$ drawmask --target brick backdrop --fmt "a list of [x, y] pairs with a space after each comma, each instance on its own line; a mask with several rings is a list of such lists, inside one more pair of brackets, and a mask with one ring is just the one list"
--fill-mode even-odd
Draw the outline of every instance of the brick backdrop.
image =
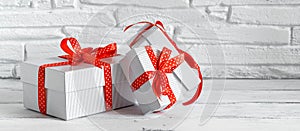
[[[127, 1], [123, 0], [118, 1], [108, 0], [0, 0], [0, 78], [19, 78], [19, 63], [25, 60], [58, 55], [62, 53], [59, 48], [59, 43], [62, 38], [70, 36], [78, 37], [85, 34], [89, 37], [104, 37], [107, 30], [112, 29], [112, 33], [107, 38], [107, 42], [114, 40], [120, 43], [124, 43], [124, 35], [121, 31], [126, 24], [146, 19], [154, 21], [155, 17], [149, 16], [136, 17], [124, 23], [122, 20], [127, 17], [133, 16], [139, 12], [146, 13], [153, 13], [167, 16], [176, 14], [181, 22], [186, 24], [198, 33], [203, 41], [202, 42], [186, 28], [177, 23], [173, 23], [164, 18], [160, 19], [167, 24], [168, 33], [178, 42], [183, 46], [189, 46], [189, 52], [195, 57], [204, 59], [197, 59], [203, 67], [204, 76], [208, 78], [212, 77], [217, 78], [224, 77], [223, 73], [228, 78], [256, 78], [260, 79], [281, 78], [300, 78], [300, 0], [183, 0], [131, 0]], [[223, 64], [216, 61], [212, 62], [206, 61], [207, 57], [204, 49], [218, 46], [210, 43], [216, 43], [221, 44], [220, 48], [224, 51], [224, 57], [226, 64], [226, 70], [216, 68], [212, 71], [210, 64], [221, 67]], [[211, 26], [207, 26], [199, 21], [195, 20], [196, 15], [201, 18], [208, 18]], [[86, 23], [95, 15], [99, 16], [95, 23]], [[81, 41], [88, 44], [94, 44], [96, 43], [87, 39]], [[192, 13], [196, 10], [201, 13]], [[208, 33], [212, 31], [216, 34]]]

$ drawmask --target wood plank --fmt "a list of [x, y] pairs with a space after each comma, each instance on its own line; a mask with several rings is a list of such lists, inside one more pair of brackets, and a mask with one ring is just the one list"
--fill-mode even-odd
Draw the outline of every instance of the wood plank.
[[300, 125], [299, 127], [300, 120], [298, 119], [283, 119], [285, 120], [277, 119], [216, 119], [214, 118], [204, 125], [199, 124], [199, 120], [192, 119], [188, 119], [179, 126], [176, 129], [176, 131], [192, 130], [207, 131], [299, 131], [300, 129]]
[[10, 89], [0, 89], [0, 104], [18, 103], [22, 103], [23, 99], [23, 92], [18, 90]]
[[[251, 131], [255, 130], [264, 131], [284, 131], [282, 130], [295, 131], [300, 130], [300, 125], [299, 127], [300, 119], [288, 119], [284, 120], [272, 119], [219, 119], [212, 118], [207, 124], [203, 125], [199, 125], [199, 119], [188, 119], [179, 125], [173, 127], [176, 131], [193, 130], [209, 131], [216, 130], [214, 131], [221, 130], [225, 130], [240, 131], [238, 130], [247, 131]], [[39, 131], [43, 130], [44, 131], [63, 130], [82, 131], [80, 130], [91, 131], [104, 130], [103, 127], [97, 127], [93, 125], [91, 121], [85, 118], [81, 119], [70, 121], [46, 120], [44, 119], [14, 119], [0, 120], [0, 130], [19, 131], [27, 130], [34, 131]], [[155, 127], [151, 127], [151, 125], [139, 125], [141, 126], [128, 125], [129, 120], [123, 119], [117, 120], [119, 121], [112, 120], [108, 122], [100, 124], [105, 125], [112, 127], [108, 129], [115, 130], [119, 130], [121, 129], [125, 131], [140, 130], [163, 130], [164, 128]], [[131, 121], [131, 123], [139, 123], [139, 121]]]
[[222, 118], [245, 118], [266, 119], [300, 119], [300, 104], [275, 104], [255, 103], [241, 103], [239, 104], [220, 104], [217, 109], [217, 110], [213, 116], [213, 117]]
[[18, 79], [0, 79], [0, 104], [17, 103], [22, 103], [23, 99], [23, 90], [21, 81]]
[[21, 92], [22, 88], [22, 84], [20, 80], [18, 79], [0, 79], [0, 89], [9, 89], [20, 90]]
[[[125, 128], [129, 130], [140, 130], [144, 129], [149, 130], [165, 130], [172, 129], [181, 130], [185, 129], [194, 130], [210, 130], [226, 128], [235, 130], [242, 129], [251, 130], [255, 129], [262, 130], [270, 130], [274, 129], [273, 126], [278, 126], [279, 122], [284, 126], [288, 127], [288, 129], [300, 129], [300, 126], [292, 125], [300, 122], [299, 118], [291, 117], [292, 115], [299, 116], [299, 112], [295, 114], [293, 111], [286, 113], [282, 112], [287, 111], [291, 108], [295, 111], [299, 110], [299, 104], [296, 108], [292, 106], [286, 106], [276, 105], [280, 107], [273, 106], [269, 106], [262, 108], [255, 104], [251, 108], [250, 105], [240, 105], [240, 107], [233, 106], [223, 107], [221, 106], [213, 117], [205, 125], [201, 125], [200, 118], [199, 107], [194, 108], [192, 112], [189, 113], [193, 115], [187, 116], [180, 114], [185, 110], [179, 110], [168, 112], [167, 115], [159, 116], [146, 117], [142, 117], [138, 115], [128, 115], [130, 111], [111, 112], [95, 115], [89, 119], [101, 127], [108, 130], [115, 130]], [[228, 117], [228, 115], [221, 117], [222, 113], [226, 114], [230, 114], [231, 112], [235, 112], [234, 115], [241, 117]], [[283, 116], [275, 118], [273, 117], [268, 117], [268, 115], [274, 116], [278, 115]], [[117, 121], [119, 123], [114, 126], [109, 125]], [[247, 117], [247, 113], [249, 115], [253, 115], [256, 117]], [[122, 113], [128, 114], [123, 116]], [[229, 119], [230, 123], [226, 122]], [[284, 129], [281, 127], [277, 129]], [[214, 127], [218, 125], [218, 128]], [[247, 110], [248, 112], [243, 111]], [[177, 128], [175, 127], [180, 126]]]
[[94, 125], [86, 118], [78, 119], [70, 121], [66, 121], [50, 118], [50, 119], [30, 118], [28, 119], [1, 119], [0, 122], [0, 130], [7, 131], [22, 131], [26, 130], [35, 131], [51, 131], [55, 130], [62, 131], [60, 130], [71, 131], [99, 131], [101, 130]]
[[24, 104], [0, 104], [0, 119], [15, 118], [50, 118], [49, 116], [43, 115], [37, 112], [30, 110], [26, 109], [23, 105]]
[[[213, 116], [219, 118], [246, 118], [269, 119], [300, 119], [300, 104], [277, 104], [255, 103], [239, 103], [237, 104], [225, 104], [215, 105], [217, 108], [217, 110]], [[49, 118], [48, 116], [44, 116], [37, 112], [25, 109], [22, 104], [0, 104], [0, 119], [11, 118]], [[134, 107], [125, 108], [111, 112], [103, 113], [93, 116], [96, 117], [112, 119], [119, 119], [121, 115], [127, 118], [139, 118], [139, 119], [144, 117], [143, 115], [139, 114], [139, 110]], [[205, 105], [206, 104], [196, 104], [192, 107], [182, 107], [181, 105], [177, 105], [177, 106], [168, 112], [168, 114], [172, 114], [175, 118], [177, 112], [178, 115], [183, 114], [187, 114], [189, 110], [193, 109], [194, 110], [202, 111]], [[197, 112], [198, 114], [202, 112]], [[180, 117], [182, 116], [177, 116]]]
[[205, 79], [204, 82], [204, 90], [216, 89], [217, 90], [221, 89], [228, 90], [244, 90], [242, 91], [249, 90], [294, 90], [300, 90], [300, 80], [296, 79], [278, 80], [264, 80], [246, 79], [248, 80], [242, 79]]
[[[218, 87], [222, 87], [222, 80], [205, 80], [205, 88], [201, 97], [197, 105], [185, 107], [177, 105], [176, 108], [162, 114], [146, 116], [140, 115], [136, 107], [131, 107], [109, 112], [103, 113], [69, 121], [64, 121], [52, 117], [41, 115], [41, 114], [24, 108], [22, 102], [22, 83], [18, 80], [0, 80], [0, 130], [8, 130], [12, 131], [27, 130], [35, 130], [33, 131], [48, 130], [101, 130], [105, 129], [110, 130], [163, 130], [167, 129], [184, 130], [241, 130], [245, 131], [260, 130], [264, 131], [275, 130], [300, 130], [299, 122], [300, 122], [300, 80], [225, 80], [226, 84], [224, 92], [221, 92], [222, 88], [213, 88], [216, 93], [223, 93], [222, 100], [219, 106], [214, 103], [205, 104], [201, 99], [207, 97], [213, 83]], [[200, 121], [201, 113], [205, 106], [211, 105], [219, 107], [208, 122], [204, 126]], [[191, 115], [187, 116], [188, 112]]]
[[[213, 103], [229, 104], [240, 103], [264, 103], [268, 104], [273, 103], [296, 103], [300, 104], [300, 91], [256, 91], [248, 90], [244, 91], [240, 90], [232, 90], [226, 91], [213, 91], [209, 92], [207, 91], [203, 91], [203, 92], [197, 102], [197, 103], [201, 104], [208, 103], [212, 104]], [[219, 102], [216, 99], [208, 98], [211, 95], [222, 95], [222, 99], [221, 97]], [[216, 98], [216, 96], [212, 97]], [[191, 98], [191, 95], [190, 97], [187, 98]]]

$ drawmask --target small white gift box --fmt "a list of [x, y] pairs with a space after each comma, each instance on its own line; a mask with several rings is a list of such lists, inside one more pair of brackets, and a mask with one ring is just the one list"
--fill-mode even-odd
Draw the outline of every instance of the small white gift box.
[[[131, 47], [131, 48], [135, 48], [147, 46], [151, 45], [150, 46], [156, 49], [160, 49], [160, 50], [164, 47], [165, 47], [171, 50], [173, 56], [178, 55], [179, 55], [179, 52], [177, 50], [167, 37], [168, 33], [167, 35], [165, 31], [165, 33], [156, 26], [152, 26], [152, 27], [143, 33], [142, 32], [141, 37], [139, 37]], [[187, 64], [182, 64], [180, 68], [181, 72], [181, 75], [177, 75], [178, 78], [179, 76], [179, 79], [183, 80], [184, 85], [189, 89], [193, 89], [198, 86], [198, 85], [200, 82], [199, 78], [197, 74], [197, 70], [193, 69]], [[129, 45], [133, 42], [136, 37], [138, 37], [139, 33], [149, 27], [148, 23], [147, 25], [143, 26], [132, 39], [131, 39], [126, 43]], [[188, 79], [184, 80], [185, 75], [186, 76], [189, 76], [190, 80]]]
[[[93, 114], [106, 111], [103, 86], [105, 86], [104, 75], [103, 69], [94, 66], [90, 64], [82, 63], [75, 66], [68, 65], [51, 67], [47, 67], [45, 71], [45, 83], [47, 103], [47, 110], [46, 114], [66, 120], [68, 120]], [[21, 64], [21, 79], [23, 83], [24, 93], [24, 106], [29, 109], [39, 111], [38, 102], [38, 70], [40, 65], [68, 61], [61, 58], [57, 57], [53, 58], [27, 61]], [[112, 72], [112, 82], [113, 86], [112, 93], [113, 109], [129, 106], [133, 104], [134, 100], [133, 96], [131, 92], [129, 83], [127, 82], [123, 73], [120, 67], [119, 62], [124, 56], [116, 56], [109, 58], [101, 59], [102, 62], [110, 63]], [[122, 91], [122, 94], [118, 93]]]
[[[121, 67], [129, 83], [131, 84], [142, 74], [147, 71], [155, 71], [153, 64], [150, 59], [145, 47], [139, 47], [137, 48], [132, 48], [125, 56], [120, 62]], [[172, 73], [166, 73], [171, 88], [177, 100], [179, 99], [182, 91], [187, 91], [193, 89], [198, 85], [200, 81], [194, 73], [190, 68], [185, 61], [179, 65]], [[170, 100], [167, 96], [163, 96], [159, 99], [152, 90], [153, 78], [152, 78], [141, 86], [138, 90], [132, 92], [136, 98], [138, 103], [141, 110], [144, 114], [155, 111], [160, 111], [170, 104]], [[156, 55], [159, 56], [160, 50], [152, 48]], [[171, 57], [178, 55], [172, 52]]]

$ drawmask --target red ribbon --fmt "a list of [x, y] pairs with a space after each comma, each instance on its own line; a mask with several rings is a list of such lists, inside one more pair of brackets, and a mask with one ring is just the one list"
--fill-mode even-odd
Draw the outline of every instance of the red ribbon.
[[154, 23], [152, 23], [147, 21], [143, 21], [141, 22], [137, 22], [139, 23], [132, 24], [126, 27], [124, 30], [125, 31], [127, 30], [133, 26], [139, 24], [146, 24], [150, 25], [148, 26], [138, 34], [134, 40], [130, 43], [130, 47], [131, 47], [141, 38], [143, 33], [144, 33], [148, 30], [155, 26], [159, 29], [161, 30], [161, 31], [164, 35], [174, 47], [180, 54], [184, 54], [184, 59], [188, 64], [191, 68], [196, 69], [198, 72], [198, 76], [201, 81], [198, 86], [197, 90], [193, 97], [188, 101], [183, 103], [183, 105], [188, 105], [193, 103], [198, 99], [200, 95], [202, 90], [203, 82], [202, 74], [200, 70], [200, 66], [197, 63], [193, 58], [193, 57], [186, 52], [178, 48], [177, 44], [172, 40], [166, 32], [162, 23], [163, 22], [157, 21]]
[[[103, 68], [104, 72], [105, 80], [105, 85], [103, 89], [104, 90], [105, 98], [105, 102], [106, 110], [111, 110], [112, 108], [112, 87], [111, 68], [109, 63], [106, 63], [99, 60], [101, 59], [110, 57], [118, 55], [117, 54], [117, 48], [116, 43], [113, 43], [108, 45], [104, 47], [99, 47], [94, 49], [90, 47], [82, 49], [78, 41], [74, 38], [66, 38], [61, 41], [61, 45], [60, 45], [63, 51], [67, 53], [69, 55], [63, 55], [58, 57], [66, 59], [69, 61], [48, 64], [44, 64], [39, 67], [38, 76], [38, 103], [39, 109], [41, 113], [46, 114], [47, 105], [46, 101], [47, 101], [45, 85], [45, 68], [50, 67], [66, 65], [73, 65], [71, 66], [77, 65], [81, 63], [86, 63], [95, 65], [96, 67]], [[67, 44], [68, 40], [70, 42], [72, 49]]]
[[154, 77], [152, 87], [154, 93], [159, 99], [161, 95], [169, 96], [168, 97], [170, 101], [170, 104], [166, 107], [163, 109], [167, 109], [171, 107], [176, 102], [176, 98], [169, 84], [168, 77], [167, 79], [166, 73], [172, 73], [174, 69], [176, 69], [184, 60], [184, 54], [178, 55], [170, 59], [170, 56], [172, 51], [164, 47], [159, 57], [156, 57], [153, 50], [150, 46], [145, 46], [148, 55], [154, 67], [155, 71], [147, 71], [145, 72], [141, 75], [131, 84], [133, 92], [139, 89], [142, 85]]

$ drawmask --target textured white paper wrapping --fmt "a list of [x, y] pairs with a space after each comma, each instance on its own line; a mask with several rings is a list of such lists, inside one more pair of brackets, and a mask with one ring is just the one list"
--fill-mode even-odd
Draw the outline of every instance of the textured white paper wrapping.
[[[45, 71], [45, 87], [54, 90], [62, 92], [68, 92], [86, 89], [95, 87], [104, 86], [104, 76], [103, 70], [90, 64], [82, 63], [80, 65], [74, 66], [67, 65], [63, 66], [47, 67]], [[40, 65], [61, 62], [68, 61], [65, 59], [60, 58], [56, 57], [52, 57], [54, 58], [39, 59], [27, 61], [21, 64], [21, 79], [22, 81], [33, 85], [37, 85], [38, 79], [38, 70]]]
[[[105, 111], [104, 99], [103, 90], [103, 86], [105, 85], [103, 73], [103, 70], [97, 67], [87, 64], [83, 63], [76, 66], [65, 65], [67, 66], [47, 67], [45, 73], [45, 86], [47, 90], [47, 114], [61, 118], [67, 120], [75, 118], [93, 114]], [[38, 111], [37, 100], [37, 83], [38, 69], [40, 65], [45, 64], [66, 61], [65, 59], [57, 58], [47, 58], [49, 59], [44, 59], [29, 61], [27, 61], [21, 64], [21, 79], [24, 84], [24, 103], [25, 107], [34, 110]], [[113, 109], [122, 107], [132, 105], [135, 100], [131, 92], [130, 86], [123, 73], [120, 67], [119, 62], [124, 56], [115, 56], [117, 57], [103, 59], [103, 61], [111, 63], [112, 70], [113, 88]]]
[[[155, 26], [152, 27], [152, 28], [143, 33], [142, 38], [137, 41], [138, 42], [131, 47], [134, 48], [143, 47], [149, 45], [150, 45], [154, 48], [162, 50], [163, 47], [167, 47], [168, 49], [172, 50], [172, 52], [171, 56], [173, 57], [177, 55], [179, 55], [179, 53], [176, 49], [165, 36], [160, 29], [159, 29]], [[181, 81], [185, 86], [185, 87], [187, 90], [191, 90], [198, 86], [198, 85], [200, 82], [200, 80], [197, 74], [197, 70], [190, 68], [190, 66], [185, 62], [183, 62], [179, 68], [180, 68], [180, 70], [176, 70], [174, 71], [176, 75]], [[131, 42], [138, 34], [135, 36], [128, 42], [126, 43], [130, 44]], [[150, 25], [145, 25], [139, 32], [143, 30], [145, 28], [149, 26]]]
[[[92, 88], [85, 90], [70, 92], [64, 93], [66, 92], [59, 92], [52, 90], [47, 90], [47, 114], [53, 116], [66, 120], [68, 120], [76, 118], [90, 115], [106, 111], [105, 106], [104, 94], [103, 87], [98, 87], [96, 88]], [[24, 106], [29, 109], [39, 111], [38, 104], [38, 99], [37, 86], [31, 84], [23, 83], [23, 98]], [[118, 91], [116, 91], [116, 85], [113, 85], [113, 109], [115, 109], [132, 105], [132, 103], [120, 95]], [[127, 86], [129, 86], [127, 82], [117, 86]]]
[[[130, 84], [131, 83], [142, 74], [147, 71], [155, 71], [155, 70], [147, 53], [145, 48], [144, 47], [140, 47], [138, 48], [134, 48], [129, 52], [126, 55], [123, 60], [120, 61], [121, 68], [122, 68], [125, 75]], [[152, 111], [161, 110], [167, 106], [170, 102], [167, 96], [162, 96], [160, 101], [157, 97], [156, 97], [152, 89], [152, 85], [153, 79], [152, 79], [143, 84], [139, 90], [133, 92], [141, 109], [143, 113], [147, 113]], [[185, 89], [183, 84], [180, 80], [175, 73], [167, 73], [167, 76], [171, 87], [177, 99], [178, 100], [181, 94], [181, 89]], [[176, 68], [174, 71], [177, 73], [181, 73], [181, 68]], [[193, 77], [192, 75], [188, 75], [184, 77], [186, 78]], [[159, 50], [153, 50], [158, 54], [159, 54]], [[182, 65], [178, 66], [181, 67]], [[182, 74], [177, 74], [180, 75]]]

